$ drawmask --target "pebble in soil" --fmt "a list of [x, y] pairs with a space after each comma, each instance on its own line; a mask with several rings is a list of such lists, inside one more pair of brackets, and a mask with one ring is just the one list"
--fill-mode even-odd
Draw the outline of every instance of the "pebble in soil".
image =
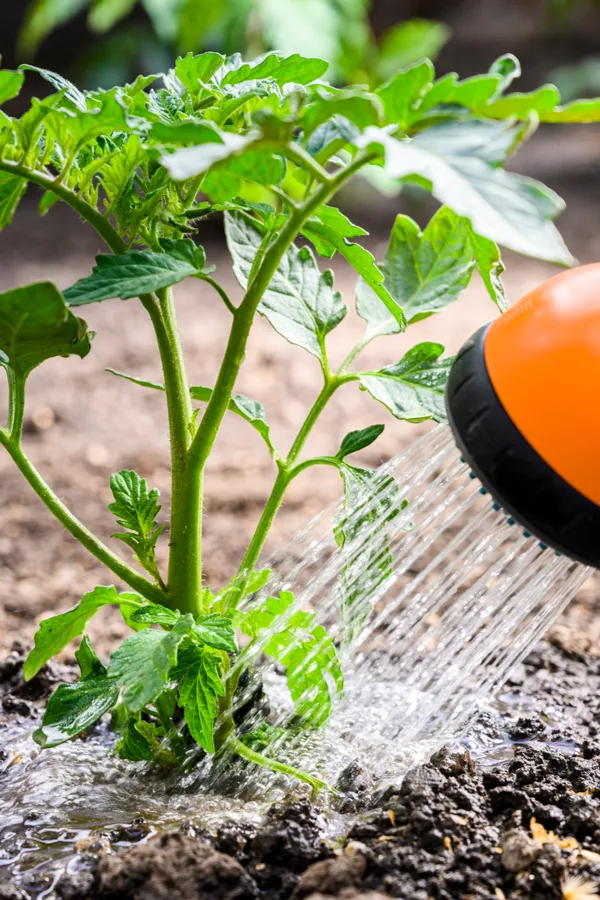
[[[496, 714], [484, 716], [469, 738], [470, 750], [438, 752], [428, 763], [411, 770], [400, 787], [377, 790], [363, 766], [349, 766], [340, 781], [352, 811], [335, 821], [338, 829], [345, 822], [345, 837], [333, 841], [331, 819], [305, 799], [274, 804], [265, 816], [237, 824], [232, 819], [208, 830], [191, 823], [159, 835], [145, 822], [130, 823], [129, 828], [99, 830], [79, 846], [60, 875], [44, 883], [21, 879], [0, 884], [1, 900], [23, 900], [45, 888], [45, 897], [63, 900], [163, 900], [254, 899], [277, 900], [369, 894], [371, 900], [382, 894], [407, 900], [503, 900], [564, 900], [563, 886], [569, 878], [600, 885], [600, 674], [600, 660], [591, 654], [544, 642], [529, 656], [500, 695]], [[15, 657], [8, 694], [19, 698], [21, 691]]]

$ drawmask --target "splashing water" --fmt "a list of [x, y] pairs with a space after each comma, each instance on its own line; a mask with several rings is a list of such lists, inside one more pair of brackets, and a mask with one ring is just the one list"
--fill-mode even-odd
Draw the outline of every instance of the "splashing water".
[[[311, 609], [341, 647], [347, 689], [324, 731], [309, 740], [280, 739], [277, 755], [331, 781], [348, 762], [357, 760], [383, 783], [398, 781], [409, 766], [436, 748], [459, 739], [510, 673], [588, 578], [592, 570], [548, 549], [503, 514], [461, 461], [450, 431], [442, 425], [378, 470], [378, 488], [365, 491], [347, 514], [340, 507], [318, 517], [294, 542], [287, 555], [276, 561], [277, 589], [294, 591], [297, 601], [289, 616], [297, 609]], [[367, 604], [371, 613], [348, 646], [344, 602], [353, 597], [355, 610]], [[279, 678], [268, 665], [263, 673], [264, 683], [281, 709]], [[354, 538], [340, 548], [336, 543], [331, 522], [341, 522]], [[283, 708], [273, 723], [283, 722], [291, 710]], [[268, 633], [255, 649], [257, 660], [269, 637]]]
[[[589, 568], [553, 553], [515, 526], [482, 493], [459, 456], [450, 431], [442, 425], [382, 467], [363, 492], [356, 492], [350, 512], [341, 505], [319, 515], [270, 565], [274, 574], [261, 599], [279, 590], [292, 590], [297, 600], [285, 615], [310, 609], [338, 644], [347, 688], [324, 729], [283, 736], [270, 748], [273, 755], [333, 784], [350, 763], [362, 765], [382, 788], [401, 779], [410, 766], [422, 761], [442, 745], [455, 743], [464, 735], [510, 673], [590, 575]], [[48, 855], [68, 859], [75, 845], [93, 831], [144, 816], [153, 828], [177, 825], [186, 819], [211, 829], [229, 816], [257, 822], [270, 803], [304, 787], [272, 772], [230, 759], [218, 768], [205, 758], [190, 775], [165, 776], [146, 767], [106, 757], [108, 733], [103, 727], [93, 737], [41, 753], [30, 739], [31, 725], [16, 728], [10, 736], [12, 752], [0, 782], [0, 864], [19, 878], [45, 865]], [[251, 647], [270, 705], [270, 724], [287, 721], [293, 709], [282, 674], [262, 656], [269, 634]], [[251, 685], [237, 700], [240, 711], [257, 687]], [[306, 667], [316, 663], [318, 644], [304, 662]], [[338, 832], [345, 827], [334, 817], [331, 828]], [[252, 728], [252, 711], [244, 723]]]

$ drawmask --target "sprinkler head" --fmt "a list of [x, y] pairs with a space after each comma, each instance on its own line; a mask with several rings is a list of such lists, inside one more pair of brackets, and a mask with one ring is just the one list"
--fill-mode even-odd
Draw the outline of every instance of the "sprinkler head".
[[506, 514], [543, 543], [579, 562], [600, 568], [600, 263], [566, 271], [544, 282], [493, 323], [480, 329], [460, 350], [450, 372], [446, 397], [447, 414], [459, 449], [474, 473]]

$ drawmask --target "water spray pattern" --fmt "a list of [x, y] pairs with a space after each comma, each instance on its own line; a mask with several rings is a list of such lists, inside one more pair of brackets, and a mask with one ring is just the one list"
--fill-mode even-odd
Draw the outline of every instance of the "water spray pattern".
[[[330, 780], [342, 762], [357, 759], [387, 782], [401, 777], [414, 753], [460, 739], [480, 709], [508, 677], [509, 672], [548, 627], [590, 575], [591, 570], [549, 550], [502, 513], [461, 461], [450, 431], [441, 426], [379, 469], [378, 489], [367, 493], [346, 517], [345, 530], [358, 535], [341, 548], [336, 545], [332, 525], [344, 519], [342, 508], [318, 516], [275, 565], [277, 589], [295, 591], [297, 600], [289, 615], [298, 609], [311, 609], [340, 646], [346, 683], [345, 698], [338, 702], [323, 736], [309, 740], [301, 765], [319, 772]], [[349, 594], [372, 609], [352, 645], [347, 647], [343, 608]], [[268, 666], [262, 675], [268, 688], [278, 681]], [[305, 660], [306, 668], [316, 665], [318, 645]], [[338, 765], [327, 759], [328, 753], [315, 751], [320, 741], [326, 745]], [[282, 740], [273, 753], [288, 756]], [[270, 635], [256, 647], [257, 660]], [[385, 576], [382, 572], [388, 554], [391, 563]], [[302, 753], [301, 743], [294, 742], [294, 754]], [[279, 713], [279, 724], [289, 713], [289, 708]], [[340, 735], [344, 734], [344, 752], [340, 752]], [[282, 693], [276, 689], [275, 709]], [[364, 527], [353, 529], [358, 519]]]

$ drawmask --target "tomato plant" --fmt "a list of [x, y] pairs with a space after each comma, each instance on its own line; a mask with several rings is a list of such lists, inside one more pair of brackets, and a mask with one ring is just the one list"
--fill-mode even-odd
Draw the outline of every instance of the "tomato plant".
[[[503, 164], [538, 124], [600, 120], [600, 101], [584, 100], [562, 107], [556, 89], [547, 86], [528, 94], [508, 92], [519, 66], [511, 55], [498, 59], [487, 73], [461, 81], [454, 73], [437, 79], [429, 60], [399, 71], [379, 89], [330, 87], [323, 79], [328, 65], [319, 59], [270, 53], [251, 62], [210, 52], [178, 58], [172, 71], [107, 91], [82, 92], [59, 75], [38, 69], [56, 90], [16, 119], [0, 112], [0, 226], [7, 226], [29, 185], [41, 187], [40, 213], [45, 215], [57, 201], [67, 203], [101, 236], [110, 252], [99, 255], [92, 272], [63, 293], [46, 281], [0, 294], [0, 359], [10, 386], [8, 424], [0, 430], [0, 442], [46, 507], [128, 590], [98, 586], [73, 609], [42, 621], [24, 671], [27, 679], [86, 629], [86, 623], [102, 606], [117, 605], [133, 631], [104, 665], [85, 634], [76, 654], [82, 676], [77, 683], [58, 687], [34, 736], [41, 747], [53, 747], [80, 734], [110, 709], [120, 736], [118, 750], [122, 757], [181, 767], [198, 744], [209, 754], [233, 753], [321, 788], [320, 780], [278, 760], [271, 750], [268, 720], [248, 735], [232, 716], [237, 691], [256, 644], [286, 670], [296, 729], [322, 726], [344, 686], [337, 645], [311, 612], [302, 611], [288, 590], [266, 597], [269, 572], [257, 568], [264, 541], [290, 482], [315, 465], [333, 466], [342, 475], [349, 510], [365, 492], [377, 498], [383, 475], [349, 464], [347, 456], [375, 441], [384, 425], [351, 432], [331, 455], [306, 459], [303, 445], [331, 397], [343, 387], [360, 387], [401, 420], [444, 419], [444, 387], [450, 363], [440, 343], [419, 342], [394, 365], [366, 371], [357, 362], [363, 349], [376, 338], [398, 334], [456, 300], [477, 269], [496, 307], [505, 309], [499, 246], [567, 266], [573, 261], [552, 221], [563, 208], [560, 198], [536, 181], [505, 170]], [[145, 389], [163, 391], [168, 409], [172, 480], [169, 519], [162, 513], [158, 492], [132, 470], [117, 472], [110, 480], [120, 553], [86, 528], [48, 486], [27, 456], [21, 439], [28, 374], [51, 357], [87, 356], [94, 337], [78, 314], [86, 304], [138, 298], [153, 324], [163, 375], [162, 383], [149, 383], [127, 373], [114, 373]], [[274, 486], [238, 570], [224, 589], [214, 592], [203, 582], [202, 504], [205, 467], [225, 415], [237, 414], [260, 435], [274, 463]], [[322, 373], [322, 388], [288, 452], [274, 446], [263, 406], [234, 391], [249, 334], [258, 313], [289, 343], [303, 348]], [[398, 183], [417, 182], [442, 204], [423, 231], [406, 215], [397, 216], [384, 258], [379, 264], [359, 240], [367, 233], [335, 205], [336, 194], [354, 177], [379, 170]], [[203, 303], [223, 302], [231, 321], [228, 341], [213, 386], [189, 386], [178, 334], [173, 286], [187, 277], [197, 280]], [[356, 310], [365, 322], [364, 335], [337, 370], [330, 365], [326, 338], [348, 311], [331, 272], [319, 264], [338, 255], [357, 272]], [[347, 577], [342, 597], [345, 640], [350, 642], [368, 616], [370, 583], [360, 577], [375, 561], [382, 579], [392, 568], [384, 534], [378, 534], [364, 551], [370, 556]], [[212, 215], [223, 215], [233, 271], [244, 293], [238, 305], [229, 297], [193, 236]], [[0, 100], [6, 101], [19, 93], [26, 71], [0, 71]], [[354, 517], [336, 524], [337, 543], [352, 541], [368, 517]], [[169, 570], [160, 572], [154, 549], [168, 530]], [[385, 492], [391, 517], [403, 500]]]

